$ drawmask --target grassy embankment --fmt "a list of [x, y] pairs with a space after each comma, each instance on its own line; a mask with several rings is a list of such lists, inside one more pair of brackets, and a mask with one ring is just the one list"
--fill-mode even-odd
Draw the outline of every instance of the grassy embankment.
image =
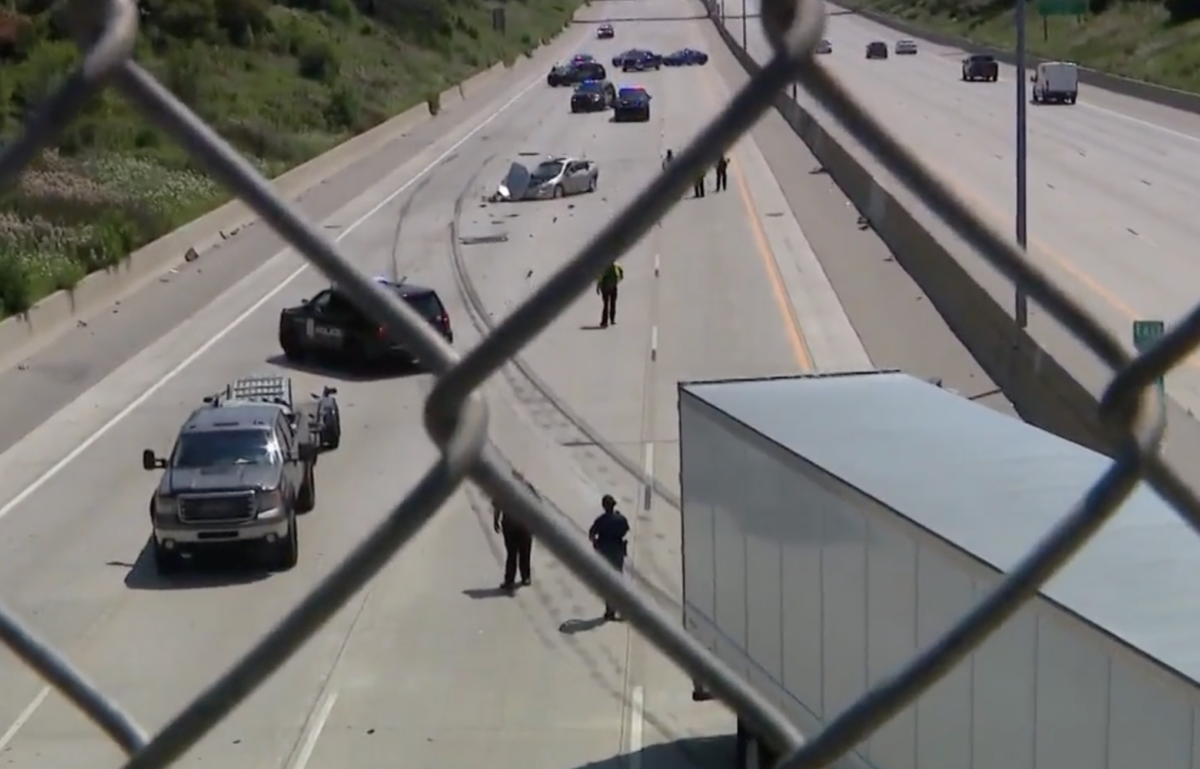
[[[512, 61], [557, 33], [582, 0], [513, 0], [505, 3], [507, 35], [492, 30], [493, 0], [141, 0], [143, 20], [137, 59], [271, 178], [423, 101], [433, 101], [444, 88], [500, 61]], [[172, 141], [109, 92], [72, 124], [60, 141], [23, 174], [17, 186], [0, 193], [0, 317], [21, 312], [49, 292], [71, 288], [89, 272], [114, 266], [129, 253], [229, 199]], [[0, 0], [0, 144], [20, 130], [21, 120], [78, 60], [54, 0]]]
[[[1044, 36], [1043, 20], [1036, 12], [1037, 0], [1029, 0], [1027, 39], [1032, 52], [1046, 57], [1072, 60], [1092, 68], [1200, 93], [1200, 0], [1147, 0], [1143, 1], [1091, 0], [1088, 14], [1082, 17], [1048, 17]], [[1014, 47], [1013, 0], [845, 0], [839, 4], [852, 8], [864, 8], [900, 17], [916, 25], [1000, 48]]]

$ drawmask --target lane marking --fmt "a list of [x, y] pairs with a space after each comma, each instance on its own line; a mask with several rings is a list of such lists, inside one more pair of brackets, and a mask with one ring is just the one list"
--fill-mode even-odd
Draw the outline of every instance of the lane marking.
[[652, 503], [654, 480], [654, 441], [648, 441], [644, 444], [643, 451], [643, 469], [644, 473], [643, 490], [643, 509], [648, 512], [651, 507]]
[[660, 273], [660, 254], [657, 253], [654, 255], [653, 270], [654, 277], [659, 277]]
[[[803, 371], [812, 371], [814, 367], [812, 355], [794, 306], [787, 292], [777, 259], [762, 226], [759, 214], [738, 164], [731, 164], [730, 172], [743, 205], [756, 247], [761, 259], [779, 311], [785, 320], [785, 329], [795, 358]], [[713, 103], [713, 111], [718, 113], [723, 103], [714, 85], [712, 69], [703, 68], [704, 76], [703, 80]], [[746, 140], [753, 142], [753, 138], [747, 134]], [[737, 145], [730, 152], [737, 154]]]
[[[0, 518], [5, 517], [54, 478], [82, 454], [207, 352], [215, 346], [310, 268], [312, 264], [306, 262], [284, 278], [264, 295], [158, 380], [25, 488], [0, 508]], [[465, 134], [407, 181], [360, 217], [346, 226], [332, 239], [335, 244], [342, 241], [428, 174], [543, 81], [540, 75], [520, 90], [517, 94]], [[294, 249], [287, 248], [274, 255], [272, 259]]]
[[644, 714], [644, 687], [639, 685], [634, 687], [631, 694], [631, 706], [629, 712], [630, 721], [629, 728], [629, 752], [631, 769], [640, 769], [642, 761], [641, 752], [643, 748]]
[[3, 753], [22, 727], [27, 723], [51, 692], [51, 686], [45, 686], [20, 714], [4, 734], [0, 738], [0, 753]]
[[651, 329], [650, 354], [651, 361], [656, 361], [658, 345], [658, 326], [654, 325]]
[[318, 741], [337, 701], [338, 693], [333, 690], [324, 695], [317, 710], [307, 726], [300, 749], [291, 765], [290, 769], [305, 769], [315, 750]]

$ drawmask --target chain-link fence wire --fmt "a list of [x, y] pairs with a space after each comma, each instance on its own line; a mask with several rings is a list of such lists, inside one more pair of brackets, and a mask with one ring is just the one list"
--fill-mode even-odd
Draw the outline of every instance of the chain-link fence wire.
[[[1150, 350], [1134, 358], [1085, 310], [1032, 264], [1015, 244], [978, 218], [918, 159], [883, 129], [811, 55], [826, 21], [822, 0], [762, 0], [762, 24], [776, 54], [681, 155], [582, 250], [462, 359], [411, 310], [357, 271], [318, 230], [296, 213], [245, 160], [131, 58], [139, 25], [136, 0], [71, 0], [68, 11], [84, 55], [81, 64], [27, 122], [24, 134], [0, 154], [0, 191], [11, 185], [25, 165], [56, 136], [103, 87], [112, 86], [186, 148], [218, 181], [253, 208], [295, 248], [432, 368], [438, 379], [425, 407], [425, 424], [442, 455], [375, 530], [260, 642], [153, 737], [6, 608], [0, 605], [0, 639], [99, 726], [128, 756], [127, 769], [169, 766], [261, 685], [394, 556], [468, 478], [526, 524], [540, 541], [589, 586], [625, 613], [636, 629], [713, 694], [737, 711], [753, 730], [786, 755], [781, 764], [792, 769], [814, 769], [831, 764], [931, 686], [1017, 610], [1102, 527], [1143, 477], [1195, 528], [1200, 520], [1200, 500], [1157, 454], [1164, 427], [1152, 383], [1181, 361], [1200, 340], [1200, 306], [1191, 312]], [[782, 713], [686, 633], [680, 625], [595, 556], [578, 531], [564, 523], [521, 481], [488, 439], [488, 408], [477, 389], [590, 287], [595, 275], [629, 249], [678, 201], [699, 170], [710, 166], [766, 112], [777, 93], [797, 79], [903, 183], [921, 196], [944, 221], [1110, 367], [1114, 376], [1100, 403], [1101, 420], [1110, 429], [1116, 459], [1081, 500], [989, 596], [933, 645], [806, 740]]]

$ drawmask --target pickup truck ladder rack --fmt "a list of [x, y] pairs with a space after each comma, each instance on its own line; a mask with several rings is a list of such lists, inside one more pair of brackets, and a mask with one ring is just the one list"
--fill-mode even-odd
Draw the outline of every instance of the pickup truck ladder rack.
[[273, 375], [240, 378], [227, 385], [224, 391], [210, 400], [217, 405], [227, 401], [260, 402], [272, 403], [285, 406], [289, 408], [293, 407], [292, 383], [289, 377]]

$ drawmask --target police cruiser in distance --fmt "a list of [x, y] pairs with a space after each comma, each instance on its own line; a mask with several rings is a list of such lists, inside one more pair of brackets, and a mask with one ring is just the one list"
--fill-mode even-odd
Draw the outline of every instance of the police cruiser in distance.
[[293, 404], [291, 379], [279, 376], [240, 378], [192, 412], [181, 427], [170, 455], [161, 459], [150, 449], [143, 450], [142, 465], [146, 471], [163, 470], [149, 509], [155, 565], [160, 574], [170, 574], [183, 566], [185, 557], [200, 549], [232, 545], [252, 546], [262, 554], [270, 567], [283, 571], [296, 566], [299, 550], [297, 515], [313, 510], [316, 500], [315, 467], [320, 449], [334, 449], [340, 444], [341, 426], [335, 388], [325, 388], [311, 403], [299, 408]]
[[609, 110], [616, 100], [616, 90], [612, 83], [605, 81], [588, 80], [578, 85], [572, 95], [570, 105], [572, 113], [603, 111]]
[[[387, 333], [386, 329], [360, 310], [350, 298], [334, 286], [281, 311], [279, 319], [279, 342], [285, 357], [294, 362], [325, 358], [356, 365], [395, 363], [412, 365], [418, 363], [413, 353]], [[404, 280], [393, 281], [385, 277], [376, 277], [376, 282], [414, 310], [450, 343], [454, 341], [450, 318], [439, 295], [434, 289], [410, 283]]]
[[622, 86], [618, 91], [616, 103], [614, 107], [614, 122], [645, 122], [650, 120], [650, 107], [651, 97], [643, 86]]

